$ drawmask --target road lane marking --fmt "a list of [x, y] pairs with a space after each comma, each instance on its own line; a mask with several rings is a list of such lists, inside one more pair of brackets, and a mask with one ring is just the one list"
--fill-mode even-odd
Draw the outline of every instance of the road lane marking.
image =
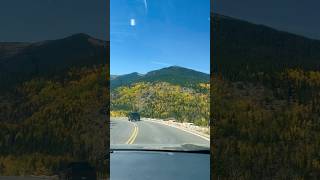
[[138, 128], [136, 124], [134, 122], [134, 130], [132, 134], [132, 135], [127, 142], [127, 144], [133, 144], [133, 143], [135, 140], [137, 136], [138, 132]]
[[126, 143], [127, 144], [133, 144], [138, 134], [138, 130], [139, 132], [138, 127], [135, 122], [134, 124], [133, 122], [134, 128], [133, 132], [130, 137]]
[[135, 134], [132, 139], [130, 143], [131, 144], [133, 144], [138, 134], [139, 130], [138, 126], [136, 124], [136, 130]]

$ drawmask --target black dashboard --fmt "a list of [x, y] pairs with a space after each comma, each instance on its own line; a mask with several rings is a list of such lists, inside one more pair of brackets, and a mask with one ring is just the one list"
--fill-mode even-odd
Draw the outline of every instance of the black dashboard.
[[115, 180], [210, 180], [210, 153], [188, 152], [158, 151], [118, 150], [113, 150], [110, 154], [110, 179]]

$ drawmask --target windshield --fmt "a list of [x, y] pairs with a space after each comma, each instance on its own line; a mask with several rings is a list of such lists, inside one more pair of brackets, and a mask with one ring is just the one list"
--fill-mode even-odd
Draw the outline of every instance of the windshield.
[[110, 137], [111, 149], [133, 149], [176, 150], [188, 151], [209, 149], [210, 139], [209, 117], [210, 69], [210, 0], [195, 1], [187, 0], [111, 0], [110, 12], [110, 69], [111, 77], [110, 86], [111, 90], [110, 129]]

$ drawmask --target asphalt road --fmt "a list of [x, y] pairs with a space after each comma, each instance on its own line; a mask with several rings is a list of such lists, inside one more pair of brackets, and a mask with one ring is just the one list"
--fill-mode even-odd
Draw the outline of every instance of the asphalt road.
[[130, 122], [125, 118], [111, 118], [111, 135], [110, 140], [111, 144], [186, 144], [204, 144], [209, 146], [209, 141], [206, 140], [200, 137], [176, 128], [161, 124], [143, 120], [136, 122]]
[[[155, 144], [170, 144], [174, 145], [187, 144], [200, 144], [205, 145], [209, 147], [209, 141], [206, 140], [200, 137], [176, 128], [161, 124], [143, 120], [138, 122], [130, 122], [125, 118], [111, 118], [111, 129], [110, 134], [111, 132], [110, 140], [111, 144], [146, 144], [150, 145]], [[0, 176], [0, 180], [11, 180], [19, 179], [23, 180], [54, 179], [58, 179], [51, 177], [31, 177], [33, 176], [26, 177], [10, 176], [12, 177], [4, 176]]]

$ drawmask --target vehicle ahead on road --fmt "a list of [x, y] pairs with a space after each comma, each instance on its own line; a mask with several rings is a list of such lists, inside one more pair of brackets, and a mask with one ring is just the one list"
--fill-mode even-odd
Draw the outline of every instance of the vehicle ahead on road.
[[164, 179], [171, 180], [191, 180], [195, 179], [208, 180], [210, 179], [210, 148], [192, 144], [186, 144], [178, 146], [168, 145], [157, 145], [153, 144], [151, 145], [111, 145], [110, 159], [111, 161], [111, 175], [110, 179], [117, 180], [127, 179], [134, 180], [146, 180], [150, 179], [155, 180], [160, 180]]
[[67, 165], [67, 167], [62, 173], [61, 171], [60, 178], [58, 179], [69, 180], [95, 180], [97, 179], [96, 172], [95, 168], [91, 166], [88, 162], [84, 161], [81, 161], [77, 162], [73, 162]]
[[132, 112], [128, 114], [128, 120], [131, 121], [140, 121], [140, 114], [137, 112]]

